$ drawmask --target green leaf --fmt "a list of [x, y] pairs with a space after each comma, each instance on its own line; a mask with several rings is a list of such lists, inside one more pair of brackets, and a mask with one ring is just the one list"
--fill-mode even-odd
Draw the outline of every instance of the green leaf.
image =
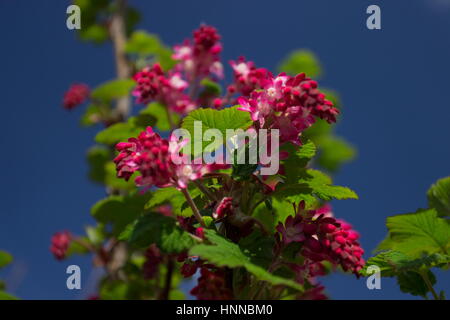
[[102, 131], [101, 131], [96, 135], [95, 140], [98, 143], [109, 145], [113, 145], [119, 142], [126, 141], [131, 137], [137, 137], [142, 130], [143, 129], [134, 126], [128, 122], [124, 123], [120, 122], [122, 123], [117, 123], [108, 127]]
[[91, 94], [92, 98], [106, 103], [110, 102], [115, 99], [123, 97], [129, 95], [130, 91], [135, 85], [135, 81], [131, 79], [120, 79], [118, 80], [113, 80], [102, 84], [93, 90]]
[[336, 137], [329, 135], [320, 140], [320, 151], [318, 159], [318, 164], [323, 168], [332, 172], [336, 172], [343, 164], [350, 161], [354, 158], [356, 154], [356, 150], [344, 140], [340, 138]]
[[84, 27], [83, 27], [78, 31], [80, 38], [84, 41], [91, 41], [97, 44], [98, 44], [102, 43], [108, 39], [108, 31], [106, 27], [101, 25], [96, 24], [88, 26]]
[[434, 185], [431, 186], [427, 193], [428, 198], [429, 206], [435, 208], [439, 216], [445, 217], [446, 216], [450, 216], [450, 177], [446, 177], [437, 181]]
[[[186, 200], [184, 196], [180, 191], [173, 187], [168, 187], [155, 190], [152, 197], [145, 205], [145, 209], [152, 209], [163, 204], [171, 204], [173, 212], [177, 215], [188, 217], [193, 214], [191, 208], [188, 206], [184, 206]], [[201, 193], [198, 189], [194, 188], [189, 190], [192, 198], [195, 198], [201, 194]]]
[[111, 153], [108, 148], [98, 146], [94, 146], [89, 149], [87, 155], [87, 160], [89, 165], [89, 169], [88, 176], [92, 181], [100, 183], [104, 183], [106, 174], [105, 169], [105, 165], [111, 157]]
[[18, 300], [18, 298], [4, 291], [0, 290], [0, 300]]
[[128, 196], [111, 196], [97, 202], [91, 209], [91, 213], [96, 220], [104, 224], [111, 223], [113, 228], [113, 234], [117, 235], [130, 223], [138, 217], [145, 211], [144, 208], [145, 203], [149, 200], [150, 192], [143, 195], [137, 192]]
[[302, 291], [303, 287], [299, 284], [291, 280], [274, 275], [267, 271], [262, 267], [252, 262], [252, 256], [254, 253], [247, 248], [243, 249], [238, 245], [222, 237], [212, 230], [206, 230], [205, 233], [206, 237], [213, 245], [201, 244], [195, 246], [189, 251], [191, 255], [199, 256], [203, 259], [217, 266], [226, 266], [232, 268], [237, 268], [242, 267], [255, 276], [259, 280], [266, 281], [273, 285], [284, 285], [297, 290]]
[[220, 84], [207, 78], [204, 78], [200, 83], [203, 88], [203, 90], [201, 94], [201, 96], [218, 96], [220, 95], [222, 90]]
[[13, 258], [12, 255], [5, 251], [1, 250], [0, 251], [0, 268], [4, 267], [12, 262]]
[[320, 64], [318, 59], [313, 52], [304, 49], [300, 49], [291, 53], [281, 64], [278, 68], [280, 72], [285, 72], [293, 75], [301, 73], [305, 73], [309, 77], [316, 77], [320, 76], [322, 72]]
[[[204, 132], [209, 129], [217, 129], [222, 133], [223, 139], [226, 139], [226, 133], [227, 129], [235, 130], [240, 129], [245, 130], [249, 128], [253, 123], [248, 112], [237, 110], [237, 106], [232, 107], [221, 110], [210, 109], [210, 108], [197, 109], [191, 112], [183, 119], [182, 126], [185, 129], [189, 131], [191, 137], [191, 141], [202, 140]], [[197, 127], [198, 135], [194, 134], [194, 123], [197, 121], [201, 122], [202, 126], [202, 132]], [[203, 149], [212, 142], [203, 141]]]
[[311, 140], [307, 140], [301, 147], [297, 146], [290, 143], [285, 144], [282, 148], [282, 151], [286, 152], [290, 155], [282, 161], [286, 173], [285, 180], [286, 183], [296, 183], [300, 176], [304, 174], [304, 169], [307, 165], [310, 160], [315, 156], [316, 152], [316, 146]]
[[127, 240], [131, 246], [138, 248], [144, 248], [148, 246], [154, 242], [163, 253], [180, 253], [192, 247], [195, 243], [192, 237], [185, 231], [176, 225], [176, 220], [170, 217], [164, 216], [158, 213], [152, 213], [154, 212], [144, 215], [139, 218], [122, 233], [119, 238], [121, 240]]
[[[147, 107], [140, 112], [140, 114], [144, 114], [152, 116], [157, 119], [155, 124], [158, 129], [162, 131], [168, 131], [171, 129], [169, 120], [166, 108], [165, 106], [159, 103], [153, 102], [155, 103], [150, 103]], [[179, 120], [179, 116], [175, 113], [171, 112], [171, 116], [173, 124], [178, 124], [180, 119]]]
[[172, 58], [172, 51], [161, 42], [157, 35], [151, 34], [144, 31], [134, 31], [126, 45], [125, 49], [127, 53], [132, 54], [136, 54], [141, 57], [154, 56], [156, 60], [160, 63], [161, 67], [166, 71], [170, 70], [176, 63]]
[[[97, 105], [93, 104], [90, 104], [86, 109], [85, 113], [83, 115], [80, 120], [81, 125], [86, 127], [91, 126], [97, 123], [102, 120], [102, 112], [101, 108]], [[109, 108], [107, 110], [109, 113]]]
[[434, 253], [440, 253], [447, 254], [450, 246], [450, 226], [449, 221], [438, 217], [435, 209], [428, 209], [424, 210], [420, 210], [414, 213], [397, 215], [387, 218], [387, 225], [389, 232], [387, 239], [382, 244], [378, 246], [378, 250], [383, 250], [390, 249], [402, 252], [412, 257], [418, 257], [425, 253], [431, 254]]
[[159, 39], [156, 35], [150, 34], [145, 31], [138, 30], [133, 32], [125, 47], [125, 51], [128, 53], [132, 53], [142, 55], [149, 55], [156, 54], [161, 47], [161, 43]]
[[421, 270], [428, 269], [435, 267], [443, 267], [450, 263], [450, 256], [436, 253], [429, 255], [424, 255], [419, 258], [413, 258], [401, 252], [390, 250], [379, 253], [375, 256], [368, 259], [365, 266], [361, 272], [363, 275], [367, 275], [367, 268], [372, 265], [375, 265], [379, 267], [381, 272], [381, 276], [386, 277], [391, 277], [397, 275], [398, 273], [411, 271], [420, 272]]
[[289, 201], [297, 203], [302, 200], [308, 203], [314, 203], [314, 196], [326, 201], [330, 201], [332, 199], [336, 199], [340, 200], [345, 199], [358, 199], [357, 193], [346, 187], [331, 185], [332, 181], [327, 175], [319, 171], [311, 169], [308, 169], [301, 172], [301, 175], [297, 183], [287, 183], [277, 187], [275, 195], [278, 198], [284, 198]]
[[[427, 293], [430, 291], [426, 283], [420, 274], [413, 272], [405, 272], [399, 274], [397, 278], [397, 282], [400, 287], [401, 291], [405, 293], [409, 293], [416, 296], [421, 296], [426, 298]], [[427, 270], [426, 272], [427, 276], [430, 281], [431, 285], [433, 285], [436, 283], [436, 279], [434, 275], [431, 271]]]

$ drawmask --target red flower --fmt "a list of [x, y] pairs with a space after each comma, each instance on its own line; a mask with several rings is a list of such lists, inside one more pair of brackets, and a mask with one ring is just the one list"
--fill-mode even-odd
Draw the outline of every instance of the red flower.
[[72, 237], [70, 233], [66, 231], [62, 231], [64, 232], [58, 232], [56, 233], [52, 236], [50, 250], [57, 260], [63, 260], [66, 256]]
[[152, 279], [156, 274], [158, 270], [159, 265], [162, 261], [162, 256], [159, 249], [158, 248], [155, 244], [151, 244], [145, 253], [145, 257], [146, 259], [143, 266], [143, 270], [144, 278], [147, 279]]
[[215, 271], [211, 271], [205, 267], [201, 267], [201, 275], [198, 280], [197, 286], [192, 289], [190, 293], [195, 296], [199, 300], [230, 300], [234, 297], [231, 290], [227, 285], [225, 277], [225, 272], [220, 269]]
[[73, 84], [64, 95], [63, 102], [63, 107], [68, 110], [70, 110], [83, 103], [87, 100], [88, 97], [90, 92], [89, 87], [85, 84], [79, 83], [81, 84]]
[[[170, 141], [161, 138], [151, 127], [147, 127], [147, 129], [139, 134], [138, 138], [131, 138], [126, 142], [117, 143], [116, 148], [120, 153], [114, 160], [117, 170], [118, 177], [128, 180], [134, 172], [139, 171], [141, 175], [135, 179], [136, 184], [148, 188], [153, 186], [160, 187], [174, 186], [181, 189], [187, 188], [189, 181], [197, 180], [206, 174], [219, 169], [227, 168], [229, 165], [209, 164], [191, 164], [183, 160], [189, 160], [186, 155], [180, 156], [180, 152], [182, 145], [176, 140], [175, 136], [171, 136]], [[174, 163], [173, 159], [180, 160], [178, 165]]]
[[240, 92], [244, 96], [249, 96], [252, 91], [263, 88], [271, 82], [273, 77], [271, 73], [267, 69], [263, 68], [256, 68], [252, 61], [245, 61], [245, 57], [239, 57], [238, 61], [231, 61], [230, 64], [234, 71], [234, 83], [227, 88], [230, 93]]
[[234, 211], [233, 206], [233, 199], [230, 197], [224, 197], [219, 204], [215, 212], [213, 213], [213, 217], [216, 219], [220, 219], [233, 214]]
[[299, 135], [316, 121], [316, 118], [324, 119], [330, 123], [336, 121], [336, 117], [339, 112], [330, 101], [326, 100], [324, 94], [319, 91], [317, 82], [306, 77], [304, 73], [291, 77], [283, 73], [274, 78], [264, 79], [264, 85], [263, 90], [257, 90], [252, 92], [249, 98], [243, 96], [237, 100], [240, 105], [239, 110], [250, 112], [253, 121], [257, 121], [261, 128], [279, 129], [281, 143], [289, 141], [296, 144], [300, 144]]
[[132, 93], [137, 99], [137, 103], [142, 104], [146, 104], [152, 101], [156, 101], [165, 105], [173, 111], [180, 113], [186, 113], [194, 109], [194, 104], [189, 97], [183, 91], [188, 86], [187, 82], [183, 80], [180, 73], [176, 72], [166, 76], [159, 64], [157, 63], [151, 67], [147, 67], [135, 74], [133, 78], [137, 84]]
[[279, 224], [276, 229], [281, 237], [284, 244], [292, 242], [299, 242], [303, 244], [301, 254], [312, 262], [329, 261], [336, 265], [340, 265], [344, 271], [350, 271], [359, 277], [359, 270], [363, 267], [365, 262], [362, 257], [364, 251], [361, 247], [358, 241], [359, 235], [356, 231], [352, 230], [350, 225], [342, 220], [339, 220], [329, 216], [325, 216], [323, 207], [319, 209], [307, 212], [306, 217], [298, 215], [295, 217], [289, 216], [284, 224]]
[[179, 70], [181, 70], [189, 81], [197, 81], [212, 74], [219, 78], [223, 77], [223, 67], [220, 61], [219, 55], [222, 50], [222, 47], [219, 41], [220, 40], [220, 36], [215, 28], [211, 26], [203, 25], [192, 34], [194, 35], [193, 44], [191, 40], [187, 40], [181, 45], [174, 46], [174, 50], [173, 59], [180, 61], [177, 66]]

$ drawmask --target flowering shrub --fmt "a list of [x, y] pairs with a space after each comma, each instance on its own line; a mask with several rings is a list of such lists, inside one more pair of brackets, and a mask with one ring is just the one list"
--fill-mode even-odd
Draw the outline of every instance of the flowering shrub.
[[[86, 235], [79, 236], [64, 232], [55, 233], [50, 250], [59, 261], [75, 253], [93, 253], [95, 266], [104, 268], [105, 274], [98, 288], [98, 299], [182, 299], [187, 292], [198, 299], [323, 299], [328, 298], [319, 278], [337, 270], [350, 273], [357, 277], [368, 275], [358, 234], [351, 225], [335, 216], [329, 203], [333, 199], [357, 199], [356, 193], [347, 187], [333, 185], [331, 177], [317, 169], [324, 169], [332, 173], [353, 157], [354, 151], [344, 140], [335, 136], [331, 125], [337, 121], [340, 113], [338, 97], [330, 91], [322, 89], [312, 77], [318, 75], [319, 66], [311, 53], [299, 51], [287, 58], [278, 75], [241, 57], [229, 63], [234, 77], [223, 89], [225, 65], [221, 61], [222, 42], [218, 31], [210, 25], [201, 25], [190, 38], [170, 49], [155, 36], [142, 31], [111, 29], [118, 64], [125, 62], [116, 80], [109, 81], [91, 90], [83, 85], [73, 85], [64, 97], [63, 106], [69, 110], [89, 99], [90, 103], [81, 122], [86, 126], [99, 124], [105, 127], [95, 137], [96, 144], [88, 152], [89, 176], [94, 182], [107, 186], [107, 196], [92, 207], [91, 212], [98, 225], [86, 228]], [[264, 128], [270, 137], [279, 133], [280, 168], [274, 175], [262, 175], [262, 168], [268, 164], [258, 157], [256, 163], [207, 163], [172, 132], [180, 127], [197, 139], [194, 124], [197, 120], [205, 129], [214, 128], [223, 133], [228, 129], [248, 131], [258, 134]], [[113, 14], [105, 24], [105, 7], [87, 2], [80, 2], [84, 10], [91, 13], [87, 23], [105, 28], [126, 17], [125, 12]], [[201, 151], [220, 154], [226, 147], [216, 143], [213, 149], [201, 143]], [[83, 40], [102, 41], [106, 39], [83, 32], [79, 33]], [[185, 278], [194, 278], [196, 284], [187, 291]], [[118, 37], [128, 39], [123, 47]], [[248, 150], [250, 143], [245, 141], [243, 149]], [[130, 104], [130, 94], [135, 105]]]

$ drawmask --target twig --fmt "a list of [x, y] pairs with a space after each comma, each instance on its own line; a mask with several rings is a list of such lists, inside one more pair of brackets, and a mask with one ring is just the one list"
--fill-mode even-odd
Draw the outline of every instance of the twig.
[[206, 228], [206, 226], [198, 209], [188, 191], [187, 188], [182, 188], [181, 191], [185, 197], [189, 205], [193, 211], [193, 213], [195, 217], [202, 227]]
[[440, 300], [439, 296], [434, 289], [432, 284], [427, 274], [427, 271], [420, 271], [420, 274], [427, 286], [427, 287], [432, 294], [434, 299], [436, 300]]
[[213, 201], [217, 200], [214, 194], [205, 186], [203, 184], [200, 180], [194, 180], [193, 182], [209, 199]]
[[160, 300], [168, 300], [171, 288], [172, 278], [173, 273], [174, 269], [174, 263], [173, 258], [169, 257], [168, 256], [167, 268], [165, 278], [164, 287], [159, 297]]

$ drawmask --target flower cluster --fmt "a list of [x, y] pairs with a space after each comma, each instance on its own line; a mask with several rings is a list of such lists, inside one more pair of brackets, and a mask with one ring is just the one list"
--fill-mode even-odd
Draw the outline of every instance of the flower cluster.
[[273, 77], [272, 73], [268, 70], [264, 68], [256, 68], [254, 63], [251, 61], [245, 61], [245, 57], [241, 57], [236, 61], [231, 61], [230, 64], [234, 72], [234, 83], [228, 86], [228, 92], [233, 93], [238, 92], [245, 96], [249, 96], [252, 91], [265, 88], [272, 81]]
[[174, 46], [174, 53], [173, 58], [181, 63], [176, 67], [185, 73], [186, 77], [189, 81], [198, 81], [207, 76], [212, 74], [219, 78], [223, 77], [223, 67], [219, 55], [222, 50], [222, 46], [219, 41], [220, 40], [220, 36], [215, 28], [211, 26], [203, 25], [194, 32], [194, 41], [187, 40], [181, 45]]
[[218, 269], [214, 271], [210, 270], [206, 267], [202, 267], [200, 273], [201, 274], [198, 280], [197, 286], [192, 289], [190, 293], [195, 296], [199, 300], [229, 300], [233, 299], [233, 295], [231, 290], [227, 284], [226, 281], [225, 273], [222, 269]]
[[50, 250], [57, 260], [63, 260], [66, 256], [72, 237], [70, 233], [66, 231], [61, 231], [63, 232], [58, 232], [54, 234], [51, 240], [51, 243]]
[[[357, 275], [364, 265], [364, 261], [362, 257], [364, 251], [361, 247], [358, 241], [359, 235], [350, 225], [342, 220], [331, 217], [327, 217], [323, 214], [317, 215], [317, 211], [313, 210], [303, 215], [289, 216], [286, 220], [284, 224], [280, 223], [276, 228], [278, 232], [279, 240], [284, 245], [294, 242], [298, 242], [302, 244], [301, 255], [305, 257], [314, 263], [324, 261], [328, 261], [336, 265], [340, 265], [344, 271], [350, 271]], [[312, 266], [316, 268], [317, 264]]]
[[81, 104], [85, 102], [89, 96], [90, 92], [89, 88], [86, 84], [76, 83], [78, 84], [73, 84], [66, 92], [64, 95], [63, 102], [63, 107], [68, 110], [70, 110]]
[[242, 106], [239, 109], [250, 113], [253, 121], [257, 121], [260, 128], [271, 128], [280, 130], [280, 143], [289, 141], [295, 144], [300, 144], [299, 137], [300, 133], [309, 127], [316, 121], [316, 117], [323, 119], [331, 123], [336, 121], [339, 110], [334, 107], [331, 101], [325, 99], [325, 95], [319, 91], [317, 82], [309, 78], [303, 73], [293, 77], [287, 75], [282, 73], [276, 77], [262, 81], [264, 85], [263, 90], [256, 90], [251, 93], [249, 97], [242, 97], [238, 99], [238, 103]]
[[[197, 180], [206, 174], [226, 167], [225, 165], [215, 164], [195, 164], [195, 160], [191, 165], [187, 159], [187, 155], [180, 155], [180, 151], [186, 141], [180, 143], [176, 140], [175, 136], [171, 136], [170, 141], [162, 138], [149, 127], [136, 138], [129, 138], [127, 142], [122, 142], [115, 145], [120, 154], [114, 159], [117, 169], [118, 177], [129, 180], [133, 173], [137, 171], [142, 174], [135, 179], [137, 185], [149, 188], [153, 186], [160, 187], [174, 186], [182, 189], [186, 188], [189, 181]], [[173, 159], [179, 159], [179, 164], [175, 164]]]
[[137, 98], [137, 103], [146, 104], [152, 101], [157, 101], [167, 106], [171, 110], [178, 113], [186, 113], [190, 111], [194, 108], [194, 104], [189, 97], [184, 92], [188, 85], [186, 81], [182, 79], [181, 74], [177, 71], [166, 76], [159, 64], [157, 63], [151, 67], [147, 67], [135, 74], [133, 78], [137, 84], [132, 94]]

